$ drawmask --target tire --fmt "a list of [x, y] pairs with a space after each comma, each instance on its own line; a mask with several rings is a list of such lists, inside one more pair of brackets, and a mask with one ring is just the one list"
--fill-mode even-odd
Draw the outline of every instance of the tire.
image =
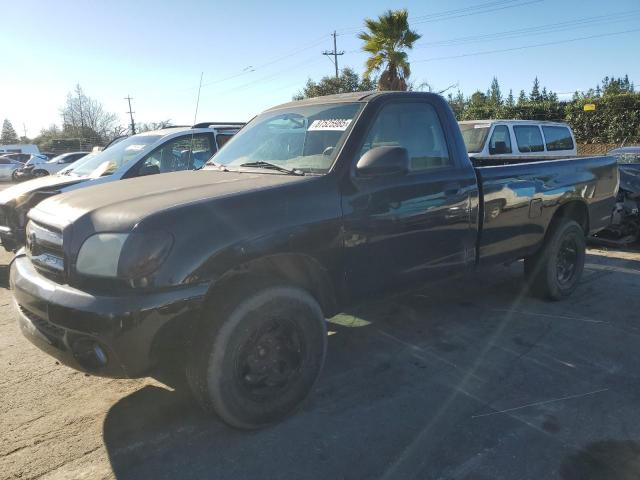
[[17, 182], [18, 181], [17, 174], [17, 170], [15, 170], [12, 172], [11, 179], [13, 182]]
[[525, 259], [525, 276], [530, 290], [534, 295], [552, 300], [560, 300], [569, 296], [577, 287], [583, 272], [586, 253], [586, 241], [585, 234], [581, 226], [573, 220], [562, 219], [552, 227], [541, 249], [533, 256]]
[[325, 359], [327, 339], [325, 320], [318, 302], [306, 291], [297, 287], [278, 284], [265, 280], [245, 280], [241, 282], [234, 282], [206, 304], [201, 321], [192, 333], [186, 369], [188, 382], [196, 400], [206, 412], [215, 413], [227, 424], [242, 429], [255, 429], [277, 422], [293, 411], [308, 395], [320, 374]]
[[33, 172], [33, 176], [36, 178], [44, 177], [45, 176], [49, 175], [49, 172], [45, 170], [37, 170]]

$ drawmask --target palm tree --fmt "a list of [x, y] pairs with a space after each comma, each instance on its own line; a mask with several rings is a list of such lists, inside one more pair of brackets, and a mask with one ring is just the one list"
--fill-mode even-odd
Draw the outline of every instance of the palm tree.
[[369, 77], [371, 73], [383, 70], [378, 79], [378, 90], [407, 90], [407, 80], [410, 75], [410, 65], [405, 50], [413, 47], [414, 42], [421, 38], [419, 34], [409, 28], [407, 9], [393, 11], [389, 10], [375, 20], [371, 19], [365, 19], [365, 24], [369, 32], [362, 32], [357, 36], [365, 42], [362, 49], [371, 55], [366, 62], [365, 76]]

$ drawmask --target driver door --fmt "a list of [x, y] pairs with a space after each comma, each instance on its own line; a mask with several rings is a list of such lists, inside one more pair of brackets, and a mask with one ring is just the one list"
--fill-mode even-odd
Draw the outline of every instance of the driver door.
[[352, 189], [346, 191], [342, 198], [347, 282], [352, 295], [356, 296], [407, 283], [424, 281], [450, 275], [470, 266], [475, 259], [476, 229], [471, 223], [472, 198], [477, 192], [475, 173], [471, 165], [455, 159], [455, 150], [447, 140], [440, 116], [433, 105], [425, 101], [397, 101], [382, 105], [354, 163], [368, 150], [382, 146], [399, 146], [408, 150], [411, 170], [405, 174], [359, 177], [356, 168], [352, 176]]

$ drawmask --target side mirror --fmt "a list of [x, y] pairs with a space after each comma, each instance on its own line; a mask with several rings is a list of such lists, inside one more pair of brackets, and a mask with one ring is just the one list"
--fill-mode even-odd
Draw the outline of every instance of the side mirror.
[[408, 151], [406, 148], [395, 146], [379, 146], [367, 151], [359, 160], [356, 166], [356, 170], [359, 176], [395, 175], [409, 173], [410, 161]]
[[502, 141], [496, 141], [495, 144], [494, 148], [490, 148], [490, 154], [504, 154], [509, 153], [506, 144], [506, 142]]

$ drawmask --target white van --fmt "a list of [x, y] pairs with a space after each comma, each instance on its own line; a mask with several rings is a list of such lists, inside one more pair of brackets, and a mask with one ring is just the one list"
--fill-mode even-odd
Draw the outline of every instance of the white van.
[[571, 129], [567, 124], [559, 122], [533, 121], [527, 120], [472, 120], [459, 122], [465, 144], [470, 158], [477, 165], [498, 165], [507, 162], [521, 161], [525, 162], [573, 157], [577, 156], [577, 150], [574, 135]]

